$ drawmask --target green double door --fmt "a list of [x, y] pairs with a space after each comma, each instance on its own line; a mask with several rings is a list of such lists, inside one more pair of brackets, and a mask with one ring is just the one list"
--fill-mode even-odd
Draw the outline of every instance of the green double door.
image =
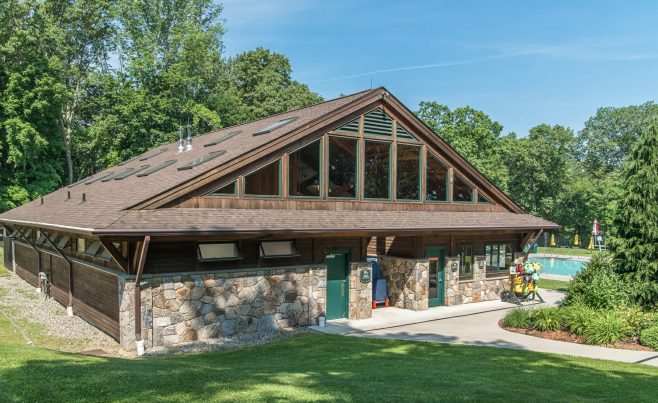
[[325, 262], [327, 266], [326, 308], [326, 318], [327, 320], [347, 317], [349, 288], [348, 273], [348, 254], [345, 250], [329, 254], [325, 258]]
[[426, 257], [430, 258], [429, 265], [429, 282], [428, 295], [429, 301], [428, 305], [431, 307], [444, 305], [445, 291], [445, 248], [438, 246], [428, 246], [426, 249]]

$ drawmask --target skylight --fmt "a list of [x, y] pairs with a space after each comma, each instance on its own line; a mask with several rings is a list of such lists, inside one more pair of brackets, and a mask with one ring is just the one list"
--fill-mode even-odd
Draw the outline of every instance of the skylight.
[[141, 172], [151, 167], [149, 166], [151, 165], [143, 165], [138, 167], [127, 171], [114, 177], [115, 180], [120, 180], [128, 177], [136, 173]]
[[125, 175], [130, 173], [136, 168], [127, 168], [126, 170], [119, 172], [116, 173], [112, 175], [107, 176], [102, 179], [101, 178], [101, 182], [107, 182], [112, 180], [116, 178], [117, 177]]
[[137, 175], [138, 177], [142, 177], [147, 176], [162, 169], [171, 165], [177, 162], [177, 160], [173, 159], [175, 160], [169, 160], [145, 170], [138, 173]]
[[205, 144], [204, 147], [207, 147], [214, 146], [232, 138], [236, 136], [241, 133], [243, 132], [241, 131], [236, 131], [232, 132], [222, 136], [216, 140], [212, 142]]
[[112, 171], [104, 175], [98, 177], [89, 181], [85, 182], [85, 185], [89, 185], [96, 182], [100, 180], [104, 180], [114, 175], [115, 173], [116, 172]]
[[284, 119], [269, 125], [259, 130], [252, 135], [256, 136], [269, 133], [294, 121], [298, 119], [297, 117], [292, 117], [290, 118]]
[[139, 161], [145, 161], [149, 159], [159, 155], [167, 151], [167, 148], [163, 148], [158, 151], [150, 155], [140, 158]]
[[179, 171], [192, 169], [222, 155], [226, 153], [225, 149], [218, 151], [212, 152], [201, 157], [189, 163], [177, 168]]

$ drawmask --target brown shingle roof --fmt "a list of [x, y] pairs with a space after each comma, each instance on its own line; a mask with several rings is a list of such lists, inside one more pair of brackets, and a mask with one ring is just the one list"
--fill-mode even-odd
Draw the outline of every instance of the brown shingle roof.
[[135, 234], [180, 232], [197, 233], [230, 233], [249, 232], [272, 233], [290, 233], [357, 232], [361, 231], [382, 232], [488, 229], [545, 229], [550, 230], [559, 228], [556, 224], [528, 214], [477, 212], [380, 211], [368, 211], [350, 210], [346, 211], [322, 210], [217, 209], [173, 208], [171, 209], [143, 210], [131, 210], [119, 220], [105, 229], [95, 232], [100, 235], [118, 232]]
[[[166, 151], [142, 162], [137, 157], [121, 166], [116, 166], [94, 175], [92, 179], [100, 177], [110, 172], [119, 172], [131, 167], [146, 165], [154, 166], [165, 161], [176, 159], [176, 163], [145, 177], [133, 175], [121, 180], [97, 181], [89, 185], [85, 184], [89, 178], [72, 187], [64, 187], [45, 196], [43, 206], [40, 200], [36, 200], [0, 215], [0, 222], [10, 223], [15, 222], [47, 224], [62, 227], [73, 227], [76, 231], [108, 227], [122, 217], [130, 207], [156, 196], [228, 162], [237, 159], [275, 139], [279, 138], [314, 121], [335, 110], [376, 92], [383, 92], [381, 88], [357, 93], [304, 108], [275, 115], [256, 121], [237, 126], [230, 127], [193, 138], [193, 151], [177, 154], [177, 143], [165, 144], [141, 155], [146, 156], [156, 154], [158, 150], [166, 148]], [[178, 172], [178, 167], [191, 162], [211, 152], [225, 149], [226, 153], [196, 168]], [[298, 118], [289, 124], [265, 134], [254, 136], [253, 133], [280, 120], [293, 117]], [[209, 143], [224, 135], [238, 130], [242, 133], [214, 146], [204, 148], [204, 144]], [[86, 201], [82, 202], [82, 193], [85, 193]], [[70, 190], [72, 199], [66, 198]]]

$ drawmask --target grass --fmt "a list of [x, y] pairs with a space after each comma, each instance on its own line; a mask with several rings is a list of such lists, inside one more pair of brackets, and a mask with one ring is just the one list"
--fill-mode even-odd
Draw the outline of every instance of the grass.
[[4, 251], [2, 247], [0, 247], [0, 277], [9, 275], [9, 274], [8, 270], [4, 267]]
[[170, 401], [428, 401], [444, 400], [525, 401], [531, 400], [562, 401], [604, 400], [611, 401], [654, 401], [658, 391], [658, 368], [641, 365], [584, 359], [516, 350], [327, 335], [307, 333], [269, 344], [240, 350], [133, 360], [75, 355], [9, 343], [0, 344], [0, 401], [117, 401], [121, 402]]
[[579, 248], [569, 248], [547, 247], [538, 247], [537, 253], [550, 254], [562, 255], [569, 256], [591, 256], [594, 254], [599, 253], [599, 251]]
[[542, 278], [540, 282], [539, 283], [539, 288], [544, 289], [562, 291], [566, 291], [568, 286], [568, 282], [566, 281], [555, 280], [547, 279]]

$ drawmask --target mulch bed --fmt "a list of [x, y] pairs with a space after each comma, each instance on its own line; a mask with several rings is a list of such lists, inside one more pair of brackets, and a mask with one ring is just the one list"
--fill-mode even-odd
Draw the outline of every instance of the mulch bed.
[[[516, 328], [510, 328], [503, 326], [503, 320], [501, 319], [498, 323], [500, 327], [508, 331], [531, 336], [547, 339], [574, 343], [581, 344], [587, 344], [585, 337], [576, 335], [565, 331], [540, 331], [532, 329]], [[621, 349], [641, 351], [655, 351], [648, 347], [641, 345], [638, 340], [634, 339], [620, 341], [610, 345], [600, 345], [603, 347], [607, 347]]]

